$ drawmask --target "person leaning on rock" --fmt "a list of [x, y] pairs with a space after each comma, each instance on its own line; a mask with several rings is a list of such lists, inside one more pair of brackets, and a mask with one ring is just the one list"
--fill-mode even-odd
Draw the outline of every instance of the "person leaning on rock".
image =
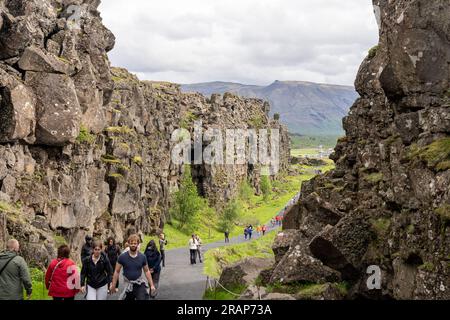
[[7, 251], [0, 253], [0, 300], [23, 300], [23, 288], [25, 288], [28, 300], [31, 298], [32, 290], [32, 284], [28, 267], [24, 259], [18, 254], [20, 248], [19, 241], [12, 239], [7, 242]]

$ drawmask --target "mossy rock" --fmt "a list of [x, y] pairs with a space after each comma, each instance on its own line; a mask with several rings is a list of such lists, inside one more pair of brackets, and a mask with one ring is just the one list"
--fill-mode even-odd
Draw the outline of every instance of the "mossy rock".
[[56, 248], [60, 247], [62, 245], [67, 245], [67, 241], [63, 236], [59, 235], [54, 235], [53, 238], [55, 242]]
[[389, 229], [391, 225], [391, 219], [387, 218], [378, 218], [380, 219], [372, 220], [372, 225], [378, 235], [382, 235], [386, 233]]
[[373, 59], [376, 55], [378, 51], [378, 47], [379, 49], [378, 45], [376, 45], [370, 49], [368, 53], [368, 57], [369, 59]]
[[419, 265], [419, 269], [425, 271], [430, 272], [434, 271], [435, 267], [433, 263], [431, 262], [427, 262], [423, 263], [420, 267]]
[[433, 169], [436, 171], [444, 171], [450, 169], [450, 138], [442, 138], [435, 141], [429, 145], [424, 147], [419, 147], [415, 144], [411, 145], [408, 152], [407, 157], [408, 160], [412, 160], [417, 159], [424, 161], [428, 167]]
[[384, 175], [383, 174], [378, 172], [379, 173], [374, 173], [364, 176], [364, 178], [363, 179], [373, 184], [376, 184], [380, 182], [384, 179]]
[[115, 164], [120, 164], [122, 163], [121, 160], [120, 160], [115, 157], [111, 155], [104, 155], [100, 157], [102, 161], [103, 162], [107, 164], [112, 164], [117, 165]]
[[106, 130], [108, 133], [119, 134], [133, 135], [137, 133], [133, 130], [133, 129], [126, 126], [113, 126], [106, 128]]
[[435, 213], [439, 215], [441, 219], [444, 223], [450, 223], [450, 204], [444, 204], [439, 207], [440, 208], [435, 209]]

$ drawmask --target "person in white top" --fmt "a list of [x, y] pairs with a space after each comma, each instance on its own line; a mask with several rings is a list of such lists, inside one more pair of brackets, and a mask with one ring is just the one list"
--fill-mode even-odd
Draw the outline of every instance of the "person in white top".
[[201, 252], [202, 242], [199, 236], [197, 235], [196, 234], [197, 248], [197, 255], [198, 253], [199, 262], [202, 263], [202, 254]]
[[192, 236], [190, 240], [189, 241], [190, 259], [191, 265], [196, 264], [196, 259], [198, 244], [195, 234], [192, 234]]

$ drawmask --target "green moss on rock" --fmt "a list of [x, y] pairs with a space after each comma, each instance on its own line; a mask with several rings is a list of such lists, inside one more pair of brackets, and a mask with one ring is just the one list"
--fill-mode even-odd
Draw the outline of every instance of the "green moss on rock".
[[380, 182], [384, 179], [384, 175], [381, 173], [373, 173], [366, 176], [364, 176], [364, 180], [365, 180], [373, 184], [379, 183]]
[[450, 169], [450, 138], [442, 138], [435, 141], [429, 145], [424, 147], [419, 147], [415, 144], [410, 147], [407, 157], [410, 160], [419, 159], [427, 163], [427, 166], [436, 170], [437, 171], [444, 171]]

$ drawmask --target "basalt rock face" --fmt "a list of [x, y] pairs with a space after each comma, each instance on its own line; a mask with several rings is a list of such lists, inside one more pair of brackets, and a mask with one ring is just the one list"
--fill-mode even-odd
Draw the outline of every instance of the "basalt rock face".
[[[5, 0], [0, 3], [0, 247], [9, 236], [21, 240], [24, 256], [31, 261], [44, 264], [54, 255], [56, 245], [66, 241], [73, 250], [75, 260], [87, 233], [103, 239], [113, 235], [119, 242], [131, 231], [154, 234], [162, 229], [168, 212], [170, 195], [178, 186], [183, 167], [172, 162], [171, 153], [177, 141], [171, 141], [172, 132], [180, 127], [191, 129], [194, 120], [203, 120], [203, 127], [251, 129], [255, 121], [263, 127], [280, 128], [280, 170], [286, 170], [289, 162], [289, 143], [286, 129], [268, 118], [268, 104], [258, 99], [244, 99], [233, 95], [215, 96], [208, 99], [198, 94], [182, 94], [176, 84], [141, 81], [123, 69], [111, 68], [107, 55], [114, 45], [114, 35], [103, 26], [97, 7], [100, 1]], [[242, 179], [249, 179], [258, 189], [261, 170], [259, 166], [219, 166], [197, 165], [193, 173], [200, 190], [211, 204], [219, 208], [236, 194]]]
[[[450, 19], [449, 3], [443, 0], [393, 1], [376, 1], [374, 5], [380, 28], [380, 43], [362, 63], [355, 84], [360, 96], [343, 122], [347, 135], [339, 141], [332, 158], [336, 163], [336, 169], [303, 185], [301, 199], [286, 215], [284, 230], [273, 246], [278, 255], [271, 281], [289, 284], [300, 282], [328, 283], [346, 281], [349, 286], [347, 298], [450, 299]], [[381, 269], [381, 289], [369, 290], [367, 268], [374, 265]], [[326, 277], [331, 269], [338, 278], [331, 281]], [[286, 261], [295, 268], [291, 270], [284, 265]], [[317, 274], [314, 280], [307, 275]]]

